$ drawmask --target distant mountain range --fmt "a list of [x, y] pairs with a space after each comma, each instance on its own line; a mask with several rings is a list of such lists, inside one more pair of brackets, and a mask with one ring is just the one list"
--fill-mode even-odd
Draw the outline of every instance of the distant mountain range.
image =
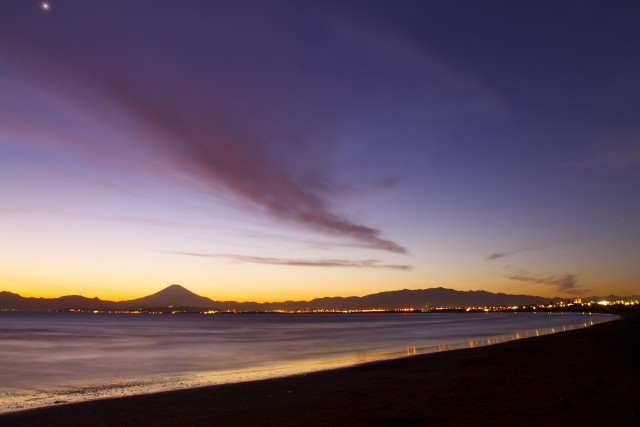
[[[125, 301], [110, 301], [74, 295], [55, 298], [28, 298], [6, 291], [0, 292], [0, 310], [53, 310], [76, 309], [132, 309], [141, 308], [180, 307], [226, 310], [257, 311], [319, 309], [354, 310], [375, 308], [388, 310], [406, 308], [439, 307], [499, 306], [521, 306], [563, 301], [568, 298], [548, 298], [526, 295], [513, 295], [483, 291], [459, 291], [440, 287], [420, 290], [404, 290], [383, 292], [360, 297], [327, 297], [314, 299], [310, 301], [293, 301], [262, 303], [251, 302], [217, 301], [198, 295], [179, 285], [174, 284], [154, 294], [142, 298]], [[638, 296], [624, 297], [610, 295], [606, 297], [585, 297], [583, 301], [640, 299]]]

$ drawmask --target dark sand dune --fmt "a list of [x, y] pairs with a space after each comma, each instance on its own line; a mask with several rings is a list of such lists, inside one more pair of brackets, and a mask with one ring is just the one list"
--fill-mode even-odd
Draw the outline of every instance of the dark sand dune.
[[584, 329], [486, 347], [420, 356], [295, 377], [57, 406], [0, 416], [0, 426], [81, 426], [130, 425], [291, 426], [388, 426], [439, 425], [632, 426], [640, 425], [640, 350], [637, 342], [640, 335], [640, 318], [636, 312], [618, 320]]

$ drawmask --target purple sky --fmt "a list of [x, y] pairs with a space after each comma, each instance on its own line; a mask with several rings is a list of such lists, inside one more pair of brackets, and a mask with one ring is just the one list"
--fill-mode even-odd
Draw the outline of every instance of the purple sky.
[[361, 295], [386, 290], [439, 286], [552, 296], [574, 296], [640, 293], [640, 5], [636, 2], [578, 1], [483, 2], [465, 1], [276, 2], [51, 0], [47, 11], [35, 0], [3, 0], [0, 9], [0, 288], [28, 295], [82, 294], [120, 299], [144, 295], [173, 282], [215, 299], [275, 300], [333, 295]]

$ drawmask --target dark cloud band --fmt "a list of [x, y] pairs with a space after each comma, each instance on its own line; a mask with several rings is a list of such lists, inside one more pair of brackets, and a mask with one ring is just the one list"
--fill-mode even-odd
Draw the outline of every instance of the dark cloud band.
[[576, 274], [556, 275], [546, 276], [534, 275], [525, 271], [520, 271], [506, 277], [510, 279], [514, 280], [532, 283], [548, 285], [554, 286], [558, 291], [570, 294], [580, 294], [588, 290], [580, 287], [579, 288]]
[[378, 260], [371, 259], [363, 260], [323, 259], [295, 259], [285, 258], [265, 257], [234, 254], [212, 254], [192, 252], [179, 252], [168, 252], [175, 254], [189, 256], [213, 258], [221, 258], [239, 262], [248, 263], [278, 265], [289, 266], [312, 267], [339, 267], [362, 268], [375, 268], [401, 270], [409, 270], [413, 268], [411, 265], [384, 264]]

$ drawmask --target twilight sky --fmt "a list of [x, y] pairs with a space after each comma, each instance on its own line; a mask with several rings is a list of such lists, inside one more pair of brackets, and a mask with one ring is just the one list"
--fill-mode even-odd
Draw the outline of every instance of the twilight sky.
[[0, 0], [0, 288], [29, 296], [82, 295], [124, 300], [146, 295], [175, 282], [211, 299], [273, 301], [434, 287], [566, 297], [640, 293], [640, 4], [636, 1], [323, 1], [51, 0], [48, 8], [32, 0]]

